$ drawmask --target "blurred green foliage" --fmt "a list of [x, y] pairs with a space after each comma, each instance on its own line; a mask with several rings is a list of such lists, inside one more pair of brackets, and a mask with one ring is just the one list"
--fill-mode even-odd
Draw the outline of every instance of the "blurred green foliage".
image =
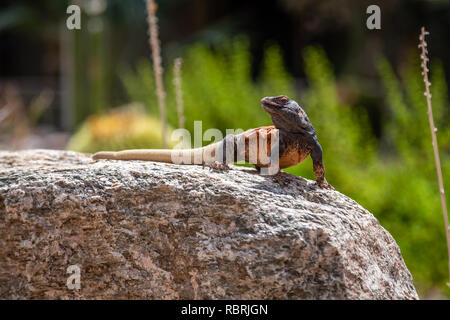
[[[383, 123], [383, 136], [378, 141], [371, 131], [367, 115], [359, 108], [342, 105], [338, 99], [336, 82], [330, 65], [323, 51], [318, 48], [308, 48], [304, 54], [306, 73], [309, 85], [305, 98], [305, 108], [317, 130], [320, 141], [323, 147], [328, 181], [373, 213], [393, 236], [399, 245], [406, 263], [412, 273], [419, 291], [423, 295], [436, 285], [449, 296], [450, 292], [444, 283], [448, 280], [447, 256], [445, 231], [433, 155], [426, 103], [418, 53], [406, 61], [397, 77], [388, 61], [382, 57], [378, 58], [377, 67], [385, 92], [386, 115], [382, 115]], [[445, 79], [442, 64], [438, 61], [431, 66], [432, 80], [433, 110], [439, 130], [438, 137], [444, 174], [444, 183], [449, 187], [450, 179], [450, 125], [447, 120], [448, 104]], [[313, 178], [310, 168], [300, 165], [286, 170], [291, 173]]]
[[[385, 92], [385, 109], [382, 118], [382, 137], [378, 140], [373, 133], [364, 106], [345, 106], [339, 99], [337, 82], [332, 68], [323, 50], [316, 47], [308, 47], [303, 55], [308, 86], [301, 94], [301, 99], [297, 99], [292, 76], [285, 70], [280, 50], [277, 46], [267, 46], [260, 80], [255, 82], [251, 79], [249, 46], [247, 40], [239, 38], [214, 50], [204, 45], [194, 45], [185, 53], [182, 71], [182, 85], [187, 129], [192, 132], [194, 120], [203, 120], [203, 129], [218, 128], [224, 132], [228, 128], [248, 128], [270, 124], [270, 118], [260, 107], [260, 99], [265, 96], [285, 94], [297, 100], [306, 110], [317, 131], [323, 149], [328, 181], [343, 193], [354, 199], [374, 214], [397, 241], [407, 264], [422, 295], [432, 288], [439, 287], [445, 294], [450, 295], [450, 291], [445, 285], [448, 275], [444, 226], [440, 203], [425, 101], [418, 54], [411, 55], [398, 70], [394, 70], [385, 58], [379, 57], [377, 67]], [[450, 189], [450, 125], [447, 120], [449, 112], [445, 78], [442, 63], [435, 60], [431, 66], [432, 97], [443, 167], [445, 185]], [[156, 115], [158, 110], [152, 67], [146, 59], [137, 64], [136, 70], [122, 69], [122, 81], [131, 100], [145, 104], [148, 113]], [[175, 96], [171, 68], [165, 72], [169, 123], [175, 127], [177, 123]], [[311, 161], [309, 157], [305, 162], [286, 170], [290, 173], [314, 179]], [[129, 148], [141, 147], [137, 144]]]
[[[102, 114], [89, 116], [85, 122], [83, 122], [76, 132], [71, 138], [67, 146], [67, 149], [80, 152], [91, 153], [102, 150], [118, 151], [125, 149], [162, 148], [162, 133], [160, 121], [153, 116], [146, 113], [142, 105], [134, 103], [132, 104], [113, 109], [106, 113]], [[169, 126], [169, 133], [172, 131]], [[172, 143], [169, 147], [173, 147]]]
[[[245, 130], [260, 125], [271, 124], [269, 116], [261, 109], [260, 102], [261, 98], [275, 93], [294, 96], [293, 79], [285, 70], [279, 48], [275, 46], [268, 47], [265, 54], [264, 63], [263, 80], [255, 84], [251, 78], [249, 45], [246, 39], [239, 38], [213, 50], [203, 45], [195, 45], [188, 50], [183, 58], [182, 75], [182, 85], [186, 128], [192, 132], [194, 120], [202, 120], [203, 129], [218, 128], [224, 132], [228, 128], [241, 129]], [[131, 100], [140, 102], [146, 105], [150, 113], [156, 113], [158, 109], [152, 68], [148, 60], [143, 60], [138, 63], [135, 71], [127, 69], [122, 70], [122, 81]], [[177, 124], [177, 113], [173, 80], [173, 63], [165, 73], [165, 86], [167, 95], [168, 121], [174, 128]]]
[[[445, 231], [436, 176], [426, 104], [418, 54], [411, 57], [400, 70], [400, 77], [396, 76], [391, 66], [385, 58], [380, 57], [377, 63], [379, 74], [385, 90], [386, 115], [382, 115], [383, 123], [383, 137], [377, 141], [371, 131], [367, 115], [358, 108], [342, 105], [338, 99], [336, 82], [330, 65], [323, 51], [317, 48], [308, 48], [304, 54], [307, 78], [310, 84], [305, 97], [305, 107], [318, 132], [319, 140], [323, 147], [328, 180], [340, 191], [354, 199], [367, 209], [374, 213], [384, 227], [393, 235], [400, 247], [406, 263], [412, 273], [420, 293], [423, 294], [435, 286], [440, 287], [448, 296], [450, 292], [445, 285], [448, 276]], [[444, 173], [444, 183], [449, 187], [450, 177], [449, 138], [450, 126], [445, 115], [448, 111], [446, 85], [442, 64], [437, 62], [431, 66], [433, 87], [432, 88], [434, 113], [439, 127], [439, 140]], [[287, 170], [291, 173], [313, 178], [310, 168], [300, 165]]]
[[[391, 145], [389, 157], [381, 157], [378, 166], [386, 176], [385, 183], [378, 185], [378, 194], [374, 200], [367, 197], [367, 207], [372, 207], [383, 225], [394, 235], [400, 246], [405, 259], [416, 281], [424, 291], [434, 284], [444, 284], [448, 279], [445, 232], [433, 154], [426, 102], [424, 95], [424, 85], [419, 64], [418, 54], [412, 56], [400, 70], [400, 77], [396, 76], [392, 68], [385, 59], [379, 58], [378, 69], [386, 91], [386, 101], [390, 113], [385, 122], [385, 138]], [[433, 111], [438, 132], [438, 140], [444, 176], [444, 184], [449, 186], [450, 178], [450, 142], [449, 138], [450, 126], [445, 115], [448, 111], [447, 87], [442, 66], [438, 60], [431, 64], [432, 97]], [[379, 197], [384, 201], [375, 201]], [[447, 287], [445, 293], [450, 294]]]

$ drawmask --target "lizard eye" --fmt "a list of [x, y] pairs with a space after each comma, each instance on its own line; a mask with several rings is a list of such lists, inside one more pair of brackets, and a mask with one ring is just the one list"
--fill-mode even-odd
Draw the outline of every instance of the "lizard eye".
[[285, 96], [281, 96], [283, 97], [280, 97], [280, 102], [285, 103], [287, 103], [289, 100], [290, 99]]

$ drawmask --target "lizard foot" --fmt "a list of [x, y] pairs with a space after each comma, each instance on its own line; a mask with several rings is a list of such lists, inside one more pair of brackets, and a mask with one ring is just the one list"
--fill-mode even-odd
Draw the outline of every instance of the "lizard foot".
[[316, 182], [316, 186], [317, 184], [320, 188], [325, 189], [331, 190], [335, 190], [336, 189], [325, 180], [327, 179], [323, 179], [321, 180], [317, 180]]
[[226, 171], [230, 170], [230, 166], [229, 168], [228, 164], [215, 161], [215, 162], [210, 163], [202, 165], [204, 166], [202, 167], [207, 167], [213, 170], [220, 171]]

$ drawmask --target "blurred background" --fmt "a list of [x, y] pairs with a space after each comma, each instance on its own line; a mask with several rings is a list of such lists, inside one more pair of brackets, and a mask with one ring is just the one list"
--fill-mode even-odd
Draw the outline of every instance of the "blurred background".
[[[303, 106], [316, 129], [323, 148], [328, 181], [340, 191], [353, 198], [374, 214], [397, 241], [421, 297], [427, 299], [450, 297], [445, 234], [434, 163], [418, 46], [420, 27], [425, 26], [431, 33], [428, 38], [432, 99], [445, 184], [450, 191], [450, 133], [448, 89], [448, 77], [450, 69], [450, 0], [267, 0], [157, 0], [153, 9], [158, 19], [169, 137], [172, 130], [184, 124], [191, 131], [195, 120], [203, 120], [203, 129], [249, 128], [271, 124], [270, 119], [258, 104], [262, 97], [285, 94], [295, 99]], [[85, 0], [75, 1], [53, 0], [3, 0], [0, 6], [0, 150], [16, 150], [34, 148], [68, 149], [83, 152], [94, 152], [102, 149], [155, 148], [162, 146], [161, 122], [148, 34], [147, 12], [145, 0]], [[74, 3], [81, 7], [81, 30], [67, 30], [67, 6]], [[368, 30], [366, 8], [375, 3], [381, 8], [381, 30]], [[312, 164], [309, 159], [287, 172], [313, 179]], [[183, 60], [174, 71], [176, 57]]]

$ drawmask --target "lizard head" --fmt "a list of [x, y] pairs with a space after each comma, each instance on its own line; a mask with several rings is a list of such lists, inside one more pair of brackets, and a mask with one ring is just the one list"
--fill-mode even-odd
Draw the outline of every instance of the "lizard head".
[[314, 129], [304, 110], [299, 106], [297, 102], [284, 95], [271, 97], [265, 97], [261, 100], [261, 104], [264, 110], [271, 115], [274, 126], [278, 129], [294, 133], [304, 133], [315, 134]]

